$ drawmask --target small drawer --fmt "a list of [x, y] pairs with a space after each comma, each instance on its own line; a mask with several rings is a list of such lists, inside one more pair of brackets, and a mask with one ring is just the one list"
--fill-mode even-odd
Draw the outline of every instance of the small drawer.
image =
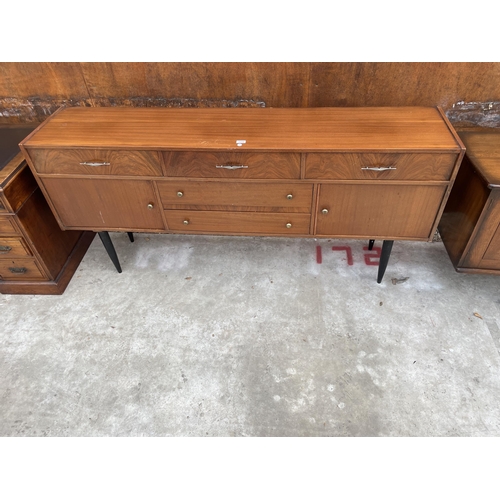
[[174, 180], [157, 182], [163, 208], [168, 209], [188, 208], [197, 210], [256, 211], [294, 212], [311, 213], [313, 183], [302, 184], [296, 183], [267, 183], [207, 181]]
[[0, 234], [17, 234], [17, 231], [13, 224], [11, 217], [7, 216], [5, 217], [0, 217]]
[[306, 155], [305, 172], [305, 177], [309, 179], [354, 180], [409, 180], [444, 181], [449, 180], [457, 159], [457, 154], [437, 154], [415, 153], [404, 154], [388, 153], [310, 153]]
[[226, 178], [243, 179], [259, 178], [264, 179], [300, 179], [300, 153], [256, 153], [224, 151], [226, 152], [163, 152], [166, 174], [170, 177]]
[[169, 229], [174, 231], [191, 232], [225, 233], [234, 234], [281, 234], [286, 235], [309, 234], [310, 214], [257, 213], [206, 211], [172, 210], [166, 210], [165, 214]]
[[0, 259], [31, 256], [32, 255], [28, 247], [25, 242], [22, 238], [0, 238]]
[[29, 152], [36, 170], [41, 174], [67, 174], [100, 175], [145, 176], [162, 176], [159, 153], [155, 151], [102, 150], [92, 149], [30, 149]]
[[36, 263], [33, 259], [12, 259], [6, 260], [2, 259], [0, 262], [0, 279], [7, 281], [19, 281], [42, 280], [46, 279], [45, 275], [38, 267]]

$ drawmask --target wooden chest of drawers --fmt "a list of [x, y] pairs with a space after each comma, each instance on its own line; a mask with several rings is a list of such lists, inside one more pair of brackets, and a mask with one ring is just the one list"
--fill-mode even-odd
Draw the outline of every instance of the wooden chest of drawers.
[[0, 166], [0, 293], [15, 294], [61, 294], [65, 289], [95, 235], [91, 232], [71, 231], [61, 231], [31, 172], [17, 146], [17, 142], [30, 131], [26, 127], [2, 126], [0, 132], [1, 161]]
[[500, 274], [500, 130], [489, 130], [462, 132], [460, 135], [467, 149], [466, 154], [439, 224], [440, 234], [450, 257], [457, 271], [475, 273]]
[[154, 232], [378, 239], [390, 241], [400, 239], [427, 241], [431, 240], [463, 155], [463, 145], [439, 108], [264, 108], [254, 109], [68, 108], [56, 113], [21, 143], [21, 147], [62, 228], [98, 231]]

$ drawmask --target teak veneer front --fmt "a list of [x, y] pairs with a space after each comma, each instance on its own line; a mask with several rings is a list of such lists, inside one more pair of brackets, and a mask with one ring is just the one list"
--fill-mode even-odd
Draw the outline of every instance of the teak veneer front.
[[[68, 108], [58, 111], [22, 142], [21, 147], [62, 229], [86, 229], [102, 233], [106, 231], [127, 231], [308, 237], [431, 240], [464, 153], [463, 145], [439, 108], [404, 107], [400, 108], [240, 108], [179, 109], [145, 108]], [[389, 243], [381, 260], [388, 261]]]

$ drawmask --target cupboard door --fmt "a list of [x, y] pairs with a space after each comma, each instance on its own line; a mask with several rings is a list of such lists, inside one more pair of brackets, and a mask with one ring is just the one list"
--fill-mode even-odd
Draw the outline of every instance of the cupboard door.
[[406, 238], [427, 240], [432, 237], [431, 232], [446, 189], [445, 185], [424, 186], [420, 185], [385, 185], [347, 184], [321, 184], [320, 189], [319, 202], [317, 212], [317, 235], [324, 235], [386, 239], [402, 239]]
[[104, 230], [157, 230], [164, 229], [161, 213], [161, 205], [157, 203], [152, 181], [127, 180], [99, 179], [44, 178], [43, 183], [62, 223], [67, 229], [81, 228], [99, 231]]
[[470, 249], [465, 259], [464, 266], [481, 269], [487, 269], [496, 270], [500, 269], [500, 190], [494, 189], [491, 194], [489, 201], [485, 209], [485, 216], [480, 225], [473, 239]]

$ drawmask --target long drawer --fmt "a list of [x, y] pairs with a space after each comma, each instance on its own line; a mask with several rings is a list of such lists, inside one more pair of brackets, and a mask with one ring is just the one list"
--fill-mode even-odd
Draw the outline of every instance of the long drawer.
[[178, 152], [163, 152], [166, 175], [170, 177], [227, 178], [241, 179], [246, 178], [283, 179], [300, 179], [300, 153], [274, 153], [270, 152], [262, 153], [235, 152], [229, 151], [204, 152], [190, 151], [180, 151]]
[[47, 278], [37, 265], [34, 259], [21, 259], [0, 259], [0, 279], [5, 280], [43, 280]]
[[310, 215], [293, 213], [289, 214], [275, 213], [260, 213], [205, 211], [179, 210], [166, 210], [165, 214], [169, 230], [187, 232], [203, 232], [247, 234], [309, 234]]
[[210, 210], [271, 211], [311, 213], [313, 184], [309, 183], [300, 184], [296, 183], [257, 183], [178, 180], [157, 182], [161, 200], [165, 209], [188, 208], [201, 210], [206, 209]]
[[457, 154], [436, 154], [414, 153], [401, 154], [395, 153], [308, 153], [305, 159], [305, 177], [309, 179], [354, 180], [409, 180], [444, 181], [449, 180], [457, 159]]
[[67, 174], [100, 175], [147, 176], [162, 176], [159, 153], [155, 151], [144, 151], [85, 149], [30, 149], [30, 154], [36, 170], [41, 174]]
[[0, 240], [0, 259], [7, 258], [22, 257], [31, 256], [31, 253], [23, 238], [5, 238], [1, 237]]

